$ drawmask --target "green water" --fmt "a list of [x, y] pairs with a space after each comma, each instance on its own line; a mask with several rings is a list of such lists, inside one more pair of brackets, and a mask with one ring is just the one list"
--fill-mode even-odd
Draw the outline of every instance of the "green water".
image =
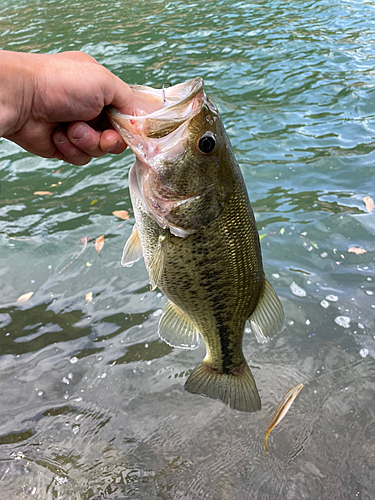
[[[97, 159], [82, 168], [32, 156], [8, 141], [0, 139], [0, 500], [27, 499], [243, 500], [304, 499], [373, 499], [375, 494], [375, 380], [374, 213], [366, 212], [363, 196], [375, 197], [375, 31], [373, 2], [348, 0], [235, 2], [125, 1], [3, 0], [0, 7], [0, 48], [32, 52], [86, 51], [127, 82], [160, 86], [165, 82], [177, 83], [201, 75], [208, 94], [220, 110], [236, 156], [242, 168], [261, 234], [265, 271], [283, 302], [286, 315], [285, 328], [269, 345], [259, 345], [249, 332], [244, 339], [244, 352], [251, 365], [262, 399], [262, 412], [240, 415], [218, 402], [183, 392], [186, 376], [204, 355], [204, 346], [193, 352], [173, 349], [158, 340], [157, 323], [166, 298], [149, 290], [143, 261], [126, 270], [120, 266], [121, 251], [133, 224], [127, 177], [133, 154]], [[271, 414], [287, 389], [300, 381], [306, 384], [290, 411], [268, 440], [270, 453], [266, 456], [262, 442]], [[91, 240], [84, 250], [80, 238], [103, 235], [107, 238], [99, 257]], [[111, 215], [114, 210], [129, 210], [131, 220], [123, 221]], [[17, 298], [28, 291], [34, 294], [26, 303], [16, 304]], [[347, 251], [356, 245], [368, 251], [358, 256]], [[36, 190], [53, 191], [50, 197], [33, 196]]]

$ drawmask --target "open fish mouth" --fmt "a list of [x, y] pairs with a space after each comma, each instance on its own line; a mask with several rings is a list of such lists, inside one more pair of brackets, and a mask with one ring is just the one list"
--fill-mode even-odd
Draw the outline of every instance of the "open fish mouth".
[[139, 110], [141, 115], [152, 115], [156, 118], [173, 118], [175, 114], [186, 114], [186, 108], [195, 96], [199, 93], [203, 92], [203, 80], [200, 76], [193, 79], [193, 80], [173, 86], [165, 87], [165, 83], [162, 89], [155, 89], [151, 87], [135, 85], [131, 86], [134, 98], [134, 110]]
[[169, 162], [182, 154], [186, 148], [189, 131], [189, 124], [192, 118], [198, 114], [207, 100], [204, 90], [204, 86], [202, 77], [197, 77], [190, 81], [161, 89], [135, 85], [131, 86], [134, 99], [134, 115], [121, 114], [115, 107], [107, 107], [107, 114], [112, 124], [139, 159], [153, 169], [157, 170], [158, 165], [167, 157]]
[[161, 228], [169, 228], [173, 235], [184, 237], [206, 226], [222, 210], [226, 191], [218, 177], [218, 171], [225, 168], [220, 162], [222, 146], [226, 152], [224, 133], [220, 128], [221, 124], [216, 107], [210, 102], [205, 93], [202, 78], [198, 77], [188, 82], [165, 88], [159, 89], [143, 86], [132, 86], [134, 101], [134, 113], [130, 115], [122, 114], [112, 107], [107, 110], [110, 121], [137, 157], [129, 177], [129, 185], [132, 198], [140, 199], [145, 209]]

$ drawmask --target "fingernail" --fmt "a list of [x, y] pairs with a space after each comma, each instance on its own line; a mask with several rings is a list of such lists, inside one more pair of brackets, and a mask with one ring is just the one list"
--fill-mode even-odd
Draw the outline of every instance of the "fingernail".
[[54, 139], [55, 142], [60, 144], [64, 144], [69, 141], [68, 140], [67, 136], [62, 132], [59, 132], [55, 134]]
[[112, 153], [117, 151], [120, 144], [120, 141], [118, 140], [116, 140], [108, 147], [107, 152]]
[[82, 140], [87, 136], [88, 130], [86, 126], [84, 125], [79, 125], [74, 131], [72, 134], [72, 138], [75, 140]]

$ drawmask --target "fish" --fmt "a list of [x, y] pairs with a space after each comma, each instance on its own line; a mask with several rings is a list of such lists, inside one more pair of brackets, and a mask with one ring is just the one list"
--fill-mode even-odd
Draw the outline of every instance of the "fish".
[[253, 412], [261, 409], [261, 402], [256, 383], [243, 353], [242, 340], [247, 320], [258, 342], [265, 342], [274, 336], [282, 327], [284, 316], [282, 304], [264, 274], [258, 231], [243, 177], [234, 155], [217, 108], [205, 94], [203, 78], [197, 77], [187, 82], [160, 89], [139, 85], [131, 85], [134, 101], [134, 115], [123, 115], [114, 107], [107, 108], [109, 120], [135, 155], [135, 162], [129, 172], [129, 188], [136, 223], [124, 248], [121, 262], [124, 267], [130, 266], [143, 257], [148, 273], [151, 290], [159, 288], [168, 299], [158, 325], [159, 337], [171, 346], [186, 349], [196, 349], [202, 337], [206, 348], [206, 356], [187, 378], [185, 388], [188, 392], [219, 400], [238, 411]]
[[264, 447], [266, 452], [268, 453], [268, 438], [271, 432], [280, 422], [284, 418], [286, 414], [289, 410], [295, 399], [304, 386], [302, 383], [298, 383], [290, 388], [286, 393], [277, 407], [271, 418], [269, 425], [265, 434], [264, 441]]

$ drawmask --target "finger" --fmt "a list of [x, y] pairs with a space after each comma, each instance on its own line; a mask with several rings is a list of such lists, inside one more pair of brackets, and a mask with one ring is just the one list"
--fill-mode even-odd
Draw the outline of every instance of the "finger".
[[63, 155], [63, 159], [68, 162], [74, 165], [83, 165], [87, 164], [91, 160], [91, 156], [81, 150], [74, 145], [70, 142], [68, 137], [64, 130], [60, 129], [56, 129], [52, 135], [52, 139], [54, 143], [58, 149]]
[[115, 75], [111, 74], [112, 76], [111, 88], [109, 89], [112, 93], [112, 97], [110, 100], [106, 100], [105, 104], [114, 106], [122, 113], [132, 115], [134, 110], [134, 100], [133, 93], [131, 89], [128, 85]]
[[102, 131], [96, 130], [83, 122], [77, 122], [70, 125], [67, 130], [68, 137], [71, 143], [89, 155], [95, 157], [100, 157], [107, 153], [120, 154], [126, 149], [126, 145], [120, 135], [115, 130], [110, 129]]
[[67, 130], [67, 136], [70, 142], [79, 149], [87, 154], [92, 157], [102, 157], [105, 153], [100, 146], [101, 135], [101, 131], [97, 131], [84, 122], [76, 122], [71, 124], [70, 124]]
[[102, 132], [100, 142], [100, 148], [106, 153], [117, 154], [121, 154], [127, 147], [121, 136], [115, 130], [111, 129], [107, 129]]

